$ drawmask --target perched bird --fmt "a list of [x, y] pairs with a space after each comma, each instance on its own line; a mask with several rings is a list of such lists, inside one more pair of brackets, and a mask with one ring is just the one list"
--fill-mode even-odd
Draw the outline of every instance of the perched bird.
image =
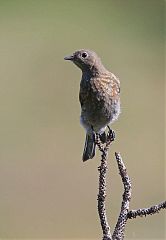
[[64, 58], [66, 60], [70, 60], [82, 70], [82, 76], [80, 86], [79, 98], [81, 106], [81, 113], [80, 120], [82, 124], [86, 131], [86, 138], [82, 160], [85, 161], [94, 157], [95, 153], [95, 133], [100, 134], [102, 140], [104, 143], [106, 136], [105, 131], [108, 124], [110, 124], [119, 117], [120, 109], [120, 83], [118, 78], [112, 73], [107, 70], [103, 65], [100, 59], [95, 52], [90, 50], [86, 50], [82, 49], [75, 52], [71, 55]]

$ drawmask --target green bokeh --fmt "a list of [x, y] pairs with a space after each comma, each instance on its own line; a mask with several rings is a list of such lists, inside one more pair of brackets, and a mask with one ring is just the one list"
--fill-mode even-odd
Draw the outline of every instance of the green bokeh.
[[[158, 0], [106, 0], [102, 1], [96, 0], [61, 0], [34, 0], [23, 1], [15, 0], [0, 0], [0, 149], [0, 239], [11, 238], [19, 239], [28, 238], [100, 239], [101, 234], [96, 205], [96, 198], [98, 186], [98, 172], [99, 158], [83, 164], [81, 160], [85, 134], [79, 123], [80, 106], [78, 101], [79, 81], [81, 73], [75, 66], [64, 61], [63, 57], [80, 48], [87, 48], [92, 49], [100, 55], [105, 66], [119, 77], [121, 81], [121, 90], [122, 113], [119, 119], [113, 126], [116, 132], [116, 141], [113, 145], [110, 154], [108, 181], [108, 195], [107, 200], [108, 216], [113, 228], [118, 215], [123, 191], [121, 182], [113, 155], [114, 151], [120, 151], [123, 157], [133, 184], [133, 191], [131, 207], [135, 209], [152, 205], [164, 200], [164, 69], [164, 1]], [[126, 237], [132, 239], [164, 239], [164, 212], [154, 216], [127, 222]]]

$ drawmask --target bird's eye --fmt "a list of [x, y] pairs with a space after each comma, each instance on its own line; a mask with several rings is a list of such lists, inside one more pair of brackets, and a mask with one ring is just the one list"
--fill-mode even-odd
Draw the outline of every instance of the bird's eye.
[[83, 52], [81, 56], [83, 57], [81, 58], [85, 58], [89, 55], [85, 52]]

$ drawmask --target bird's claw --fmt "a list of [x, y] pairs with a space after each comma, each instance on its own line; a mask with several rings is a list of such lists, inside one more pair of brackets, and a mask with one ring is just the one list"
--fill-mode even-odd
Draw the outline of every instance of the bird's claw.
[[111, 142], [115, 140], [115, 134], [114, 130], [113, 130], [108, 126], [107, 125], [108, 129], [107, 140], [111, 141]]

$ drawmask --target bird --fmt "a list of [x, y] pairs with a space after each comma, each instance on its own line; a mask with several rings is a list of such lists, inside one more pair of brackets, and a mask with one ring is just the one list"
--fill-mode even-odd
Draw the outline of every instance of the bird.
[[104, 142], [106, 141], [106, 128], [116, 120], [117, 120], [121, 111], [120, 104], [120, 82], [118, 77], [117, 77], [111, 72], [106, 69], [102, 63], [100, 58], [94, 51], [85, 49], [81, 49], [76, 51], [70, 55], [65, 57], [64, 59], [73, 62], [76, 66], [80, 68], [82, 72], [82, 77], [80, 83], [79, 99], [81, 107], [81, 112], [80, 121], [82, 125], [86, 131], [86, 137], [83, 154], [82, 158], [83, 162], [93, 158], [95, 155], [95, 149], [96, 145], [95, 140], [95, 134], [99, 134], [101, 140]]

